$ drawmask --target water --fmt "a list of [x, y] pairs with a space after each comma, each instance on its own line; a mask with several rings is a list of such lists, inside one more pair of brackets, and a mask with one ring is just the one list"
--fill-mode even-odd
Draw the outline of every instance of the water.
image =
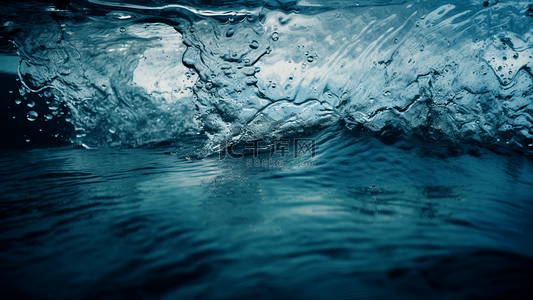
[[1, 85], [0, 214], [0, 287], [6, 299], [273, 299], [455, 299], [488, 298], [526, 299], [533, 294], [533, 192], [532, 43], [533, 3], [486, 1], [415, 2], [391, 1], [220, 1], [76, 1], [7, 3], [1, 12]]

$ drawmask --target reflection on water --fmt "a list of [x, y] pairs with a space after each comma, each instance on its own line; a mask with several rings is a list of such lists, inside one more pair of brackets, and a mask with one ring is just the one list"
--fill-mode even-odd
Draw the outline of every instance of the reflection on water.
[[[0, 255], [2, 288], [10, 298], [174, 298], [222, 299], [256, 297], [265, 299], [280, 296], [295, 298], [411, 298], [416, 297], [449, 298], [518, 296], [531, 291], [530, 283], [533, 276], [533, 259], [531, 255], [533, 163], [516, 155], [502, 156], [480, 148], [481, 155], [458, 155], [445, 158], [415, 150], [406, 151], [395, 145], [387, 146], [375, 139], [357, 139], [343, 133], [326, 132], [317, 136], [317, 153], [314, 167], [251, 167], [243, 160], [214, 157], [192, 160], [177, 154], [168, 147], [130, 150], [79, 150], [67, 148], [1, 154], [1, 242]], [[268, 157], [270, 153], [261, 153], [257, 158]], [[510, 169], [519, 160], [520, 167]]]

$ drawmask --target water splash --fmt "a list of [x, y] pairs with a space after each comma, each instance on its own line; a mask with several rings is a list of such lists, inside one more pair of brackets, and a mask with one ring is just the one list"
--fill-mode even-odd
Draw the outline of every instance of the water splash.
[[533, 143], [531, 94], [533, 82], [531, 73], [532, 39], [528, 6], [515, 3], [483, 3], [478, 1], [441, 3], [366, 2], [361, 5], [342, 1], [334, 5], [317, 1], [233, 3], [230, 9], [225, 2], [217, 6], [169, 4], [160, 5], [158, 1], [134, 4], [121, 4], [98, 1], [73, 3], [67, 11], [39, 14], [13, 38], [21, 57], [20, 76], [25, 84], [21, 90], [22, 94], [50, 87], [58, 101], [67, 102], [72, 112], [74, 125], [78, 128], [76, 143], [97, 146], [137, 146], [193, 134], [206, 134], [209, 139], [206, 149], [216, 149], [222, 140], [233, 144], [252, 139], [272, 140], [285, 136], [308, 132], [340, 122], [355, 132], [363, 131], [378, 135], [389, 133], [416, 136], [430, 141], [475, 142], [530, 151]]

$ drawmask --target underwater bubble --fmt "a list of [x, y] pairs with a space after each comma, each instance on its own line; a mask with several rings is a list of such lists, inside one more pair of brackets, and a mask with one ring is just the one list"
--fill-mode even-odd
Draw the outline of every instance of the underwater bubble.
[[126, 32], [126, 28], [124, 27], [120, 27], [120, 29], [119, 29], [121, 33], [122, 33]]
[[503, 60], [506, 61], [507, 59], [506, 55], [505, 57], [504, 55]]
[[425, 49], [424, 45], [421, 45], [420, 47], [420, 51], [424, 51]]
[[502, 71], [502, 66], [499, 66], [497, 70], [500, 71]]
[[112, 128], [109, 128], [109, 132], [112, 134], [116, 133], [116, 129], [114, 127], [110, 127]]
[[394, 39], [394, 43], [398, 43], [398, 39]]
[[517, 60], [519, 56], [518, 52], [517, 54], [516, 52], [513, 56], [514, 59]]
[[34, 111], [31, 111], [27, 113], [27, 119], [30, 121], [35, 121], [37, 119], [38, 115], [38, 113]]
[[314, 61], [314, 57], [312, 56], [308, 56], [307, 59], [307, 61], [311, 63], [312, 62]]
[[250, 48], [255, 49], [257, 49], [259, 47], [259, 43], [255, 40], [254, 40], [250, 43], [249, 47], [250, 45]]
[[17, 105], [20, 105], [22, 101], [20, 99], [16, 99], [15, 102]]
[[53, 115], [49, 114], [45, 114], [47, 115], [44, 115], [46, 121], [53, 119]]
[[227, 30], [226, 33], [226, 37], [228, 37], [228, 38], [233, 36], [234, 34], [234, 30], [235, 32], [234, 28], [231, 28]]
[[30, 142], [30, 139], [28, 138], [27, 137], [26, 142]]
[[44, 96], [48, 98], [52, 96], [52, 93], [49, 91], [45, 91], [44, 94]]
[[275, 31], [272, 35], [272, 40], [274, 41], [278, 41], [279, 39], [279, 34], [276, 32]]
[[29, 102], [28, 100], [27, 106], [31, 108], [33, 108], [35, 106], [35, 102], [30, 100]]

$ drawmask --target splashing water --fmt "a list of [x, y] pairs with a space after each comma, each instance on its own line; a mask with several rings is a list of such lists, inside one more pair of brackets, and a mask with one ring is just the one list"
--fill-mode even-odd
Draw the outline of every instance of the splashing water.
[[77, 134], [74, 143], [96, 146], [138, 146], [194, 134], [206, 134], [209, 139], [208, 148], [214, 148], [223, 140], [233, 144], [252, 139], [272, 140], [297, 133], [311, 132], [340, 122], [355, 132], [416, 136], [431, 141], [471, 142], [508, 147], [530, 153], [532, 143], [531, 70], [532, 45], [529, 6], [515, 3], [482, 3], [477, 1], [449, 3], [360, 2], [303, 2], [298, 3], [244, 2], [207, 7], [153, 2], [134, 4], [97, 1], [77, 1], [67, 10], [39, 13], [23, 24], [12, 23], [21, 30], [12, 36], [21, 58], [19, 73], [23, 83], [22, 94], [48, 89], [59, 101], [69, 104]]
[[6, 299], [362, 299], [527, 299], [533, 292], [533, 216], [532, 109], [533, 4], [519, 1], [287, 0], [111, 0], [41, 1], [6, 2], [0, 13], [0, 103], [2, 138], [0, 156], [0, 290]]

